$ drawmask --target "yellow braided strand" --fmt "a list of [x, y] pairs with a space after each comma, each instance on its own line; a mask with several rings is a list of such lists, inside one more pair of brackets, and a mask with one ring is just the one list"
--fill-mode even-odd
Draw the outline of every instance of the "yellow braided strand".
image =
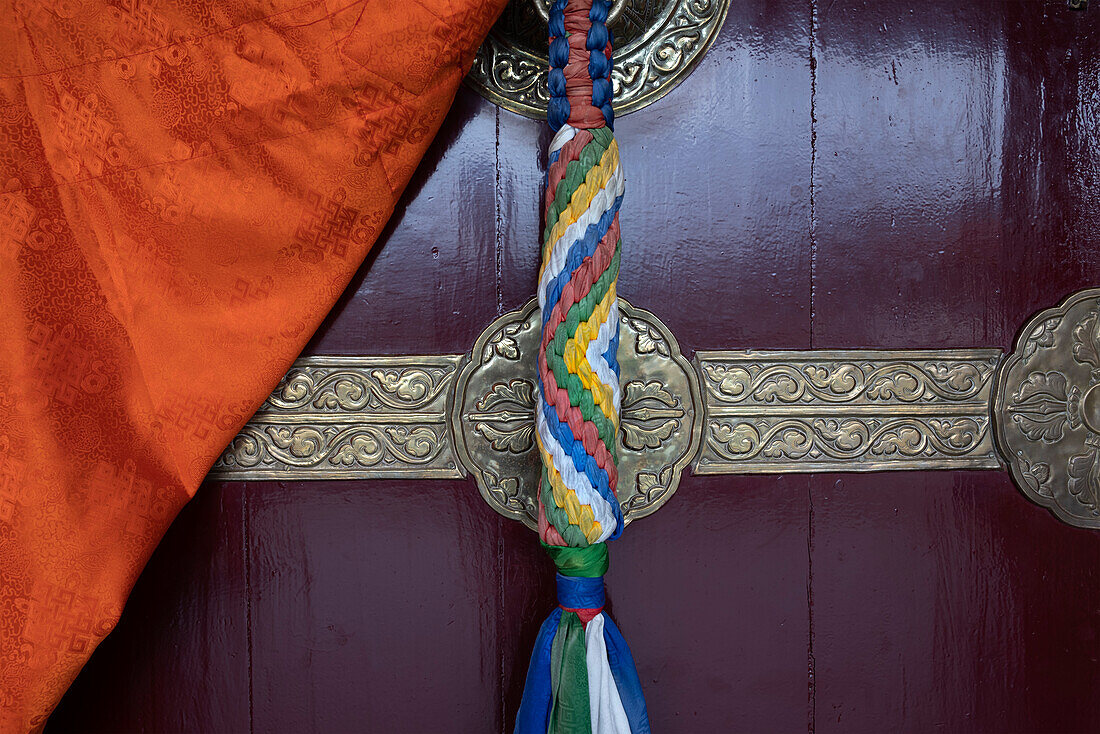
[[563, 210], [543, 246], [539, 276], [541, 281], [543, 272], [548, 263], [551, 248], [562, 236], [567, 228], [576, 222], [583, 212], [587, 210], [596, 194], [606, 186], [608, 181], [619, 165], [619, 160], [617, 142], [613, 140], [611, 145], [605, 151], [598, 163], [587, 172], [585, 181], [581, 183], [571, 197], [570, 201]]
[[590, 341], [596, 338], [601, 325], [608, 321], [610, 308], [616, 297], [616, 289], [614, 281], [602, 300], [594, 310], [588, 321], [580, 324], [573, 336], [568, 339], [564, 347], [563, 358], [569, 372], [578, 376], [584, 387], [592, 393], [594, 402], [617, 429], [618, 425], [618, 415], [613, 404], [613, 392], [610, 386], [604, 384], [594, 372], [587, 360], [587, 350]]
[[593, 199], [607, 184], [619, 164], [617, 143], [613, 142], [601, 157], [600, 161], [587, 172], [585, 179], [572, 194], [570, 201], [564, 208], [554, 226], [544, 247], [550, 247], [561, 238], [565, 230], [577, 220], [590, 206]]
[[579, 499], [573, 490], [565, 486], [559, 474], [554, 467], [547, 465], [547, 471], [555, 504], [565, 511], [570, 523], [580, 528], [591, 543], [600, 536], [601, 525], [594, 517], [594, 513], [589, 505], [580, 503]]
[[594, 514], [590, 505], [580, 503], [575, 491], [565, 486], [559, 473], [554, 466], [552, 458], [542, 445], [541, 439], [536, 439], [547, 473], [555, 505], [564, 510], [569, 520], [570, 524], [575, 525], [581, 529], [589, 543], [593, 543], [598, 540], [602, 532], [602, 524], [594, 518]]

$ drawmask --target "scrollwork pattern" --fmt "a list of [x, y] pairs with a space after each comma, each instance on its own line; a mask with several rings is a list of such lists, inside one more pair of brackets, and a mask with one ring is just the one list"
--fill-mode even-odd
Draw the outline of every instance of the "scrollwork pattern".
[[307, 425], [281, 426], [254, 426], [250, 424], [242, 431], [215, 465], [215, 470], [237, 468], [250, 469], [372, 468], [387, 464], [396, 467], [418, 467], [430, 464], [447, 448], [448, 438], [443, 426]]
[[509, 509], [520, 513], [537, 516], [537, 508], [534, 503], [534, 497], [522, 495], [519, 490], [519, 478], [511, 476], [500, 476], [490, 469], [484, 469], [483, 474], [487, 491], [503, 506]]
[[1023, 361], [1027, 361], [1041, 349], [1045, 349], [1054, 346], [1055, 329], [1060, 322], [1060, 318], [1052, 318], [1040, 321], [1024, 340], [1022, 351]]
[[1055, 443], [1063, 438], [1067, 425], [1070, 421], [1069, 400], [1066, 376], [1058, 371], [1037, 371], [1029, 374], [1014, 393], [1007, 407], [1007, 412], [1026, 437], [1033, 441], [1041, 441], [1047, 443]]
[[989, 431], [988, 421], [970, 417], [921, 418], [905, 417], [883, 419], [851, 417], [842, 419], [718, 419], [709, 424], [710, 441], [708, 445], [720, 460], [737, 463], [751, 462], [759, 458], [768, 460], [847, 463], [859, 459], [903, 459], [965, 456], [986, 439]]
[[612, 75], [616, 99], [630, 100], [637, 99], [642, 100], [658, 91], [683, 69], [689, 68], [693, 59], [706, 45], [708, 34], [714, 30], [714, 19], [719, 13], [724, 17], [721, 0], [686, 0], [676, 4], [674, 11], [663, 25], [660, 33], [651, 41], [638, 47], [633, 53], [621, 59], [617, 59]]
[[[1089, 314], [1076, 325], [1073, 330], [1073, 341], [1072, 354], [1078, 363], [1089, 366], [1094, 371], [1100, 368], [1100, 304], [1097, 309]], [[1093, 374], [1093, 380], [1100, 379], [1100, 374]]]
[[[497, 383], [474, 403], [474, 409], [464, 416], [495, 450], [523, 454], [533, 448], [534, 411], [536, 403], [534, 383], [529, 380], [515, 379]], [[634, 380], [624, 384], [621, 414], [620, 439], [624, 446], [635, 451], [659, 448], [680, 426], [685, 414], [681, 399], [659, 382]]]
[[1086, 438], [1084, 451], [1070, 457], [1068, 471], [1069, 479], [1069, 491], [1083, 505], [1087, 507], [1096, 515], [1100, 509], [1100, 437], [1095, 434]]
[[449, 387], [454, 368], [430, 366], [402, 366], [367, 368], [317, 366], [307, 365], [293, 367], [275, 389], [262, 408], [262, 412], [317, 410], [327, 412], [361, 411], [365, 409], [417, 410], [423, 409], [439, 399]]
[[[541, 474], [535, 438], [536, 381], [535, 369], [540, 323], [536, 300], [500, 317], [482, 332], [455, 378], [455, 400], [450, 420], [462, 461], [474, 475], [482, 495], [498, 512], [533, 526], [537, 526], [537, 494]], [[621, 415], [618, 448], [619, 481], [616, 490], [628, 521], [655, 511], [675, 490], [682, 472], [695, 453], [701, 431], [700, 403], [694, 373], [672, 336], [654, 316], [620, 300], [621, 336], [617, 358], [627, 379], [621, 383]]]
[[462, 476], [446, 424], [446, 397], [453, 383], [459, 356], [401, 358], [306, 358], [295, 364], [249, 423], [228, 446], [211, 471], [213, 477], [234, 479], [293, 478], [354, 478], [380, 476]]
[[487, 341], [481, 361], [488, 362], [494, 354], [512, 362], [518, 361], [520, 353], [517, 341], [517, 336], [526, 325], [522, 323], [511, 323], [505, 325]]
[[895, 361], [891, 362], [849, 361], [769, 363], [757, 360], [725, 363], [720, 361], [703, 363], [702, 371], [708, 399], [727, 404], [750, 403], [772, 404], [781, 403], [912, 403], [923, 401], [969, 401], [988, 391], [996, 366], [996, 360], [970, 361]]
[[654, 354], [667, 358], [670, 354], [668, 343], [658, 329], [642, 319], [623, 316], [623, 323], [636, 333], [635, 340], [635, 349], [638, 354]]
[[474, 429], [489, 441], [494, 450], [522, 454], [532, 449], [534, 432], [534, 413], [536, 402], [534, 383], [523, 378], [494, 384], [490, 391], [475, 402], [475, 412], [468, 413], [466, 418], [473, 422]]
[[700, 377], [709, 417], [697, 469], [702, 473], [733, 471], [787, 471], [913, 469], [955, 466], [961, 468], [996, 467], [988, 409], [999, 354], [992, 350], [958, 350], [951, 352], [791, 352], [787, 353], [709, 352], [698, 355]]
[[674, 476], [673, 467], [665, 466], [654, 472], [643, 471], [638, 473], [635, 480], [636, 492], [631, 494], [623, 506], [624, 511], [639, 510], [657, 505], [672, 489], [672, 483]]
[[679, 427], [685, 415], [680, 398], [673, 394], [658, 381], [633, 380], [623, 385], [621, 432], [620, 439], [627, 448], [638, 451], [660, 447]]
[[1027, 324], [1014, 352], [1006, 361], [999, 376], [994, 414], [997, 418], [997, 441], [1019, 488], [1028, 496], [1073, 524], [1100, 528], [1100, 334], [1100, 288], [1074, 294], [1056, 308], [1043, 311]]

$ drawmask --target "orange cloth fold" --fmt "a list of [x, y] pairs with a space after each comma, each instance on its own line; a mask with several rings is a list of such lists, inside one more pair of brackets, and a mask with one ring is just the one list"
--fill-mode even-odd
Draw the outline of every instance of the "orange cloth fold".
[[0, 731], [38, 729], [100, 640], [112, 629], [137, 576], [172, 519], [197, 489], [214, 459], [278, 382], [346, 285], [380, 232], [447, 110], [463, 75], [505, 0], [236, 0], [0, 0]]

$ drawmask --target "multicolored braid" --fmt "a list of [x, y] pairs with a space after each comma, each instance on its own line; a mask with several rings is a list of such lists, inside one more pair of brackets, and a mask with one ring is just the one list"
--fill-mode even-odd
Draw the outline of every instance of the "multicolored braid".
[[537, 294], [542, 320], [538, 365], [539, 403], [536, 412], [536, 437], [543, 465], [539, 499], [539, 530], [542, 543], [557, 565], [558, 607], [544, 623], [537, 640], [516, 725], [517, 734], [553, 733], [637, 734], [650, 732], [644, 701], [631, 653], [613, 621], [604, 612], [604, 574], [609, 566], [606, 541], [619, 537], [624, 522], [617, 496], [617, 441], [620, 415], [619, 316], [616, 286], [621, 250], [618, 215], [625, 187], [612, 128], [611, 37], [605, 23], [612, 4], [607, 0], [554, 0], [549, 12], [550, 57], [548, 120], [555, 133], [550, 145], [544, 209], [545, 219]]

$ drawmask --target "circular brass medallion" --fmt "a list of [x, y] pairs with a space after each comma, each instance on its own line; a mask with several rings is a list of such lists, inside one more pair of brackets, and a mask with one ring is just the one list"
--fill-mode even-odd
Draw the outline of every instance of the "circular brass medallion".
[[[456, 448], [463, 464], [474, 474], [481, 494], [492, 507], [505, 516], [537, 528], [537, 493], [540, 465], [534, 438], [539, 315], [534, 299], [522, 309], [504, 315], [492, 323], [478, 339], [457, 377], [451, 420]], [[682, 471], [698, 451], [702, 423], [700, 391], [696, 375], [665, 326], [652, 314], [620, 300], [620, 343], [618, 358], [623, 376], [619, 445], [619, 481], [617, 493], [627, 522], [652, 513], [667, 501], [678, 485]]]
[[[714, 40], [726, 17], [730, 0], [625, 0], [621, 15], [610, 24], [615, 42], [613, 73], [616, 114], [623, 115], [642, 108], [667, 94], [690, 73]], [[548, 96], [546, 84], [548, 63], [546, 22], [539, 16], [530, 0], [511, 0], [478, 52], [466, 83], [491, 101], [509, 110], [533, 119], [545, 119]]]
[[995, 436], [1017, 485], [1032, 500], [1050, 509], [1062, 520], [1081, 527], [1100, 528], [1100, 288], [1076, 293], [1056, 308], [1041, 312], [1026, 324], [1014, 350], [1000, 370], [994, 400]]

